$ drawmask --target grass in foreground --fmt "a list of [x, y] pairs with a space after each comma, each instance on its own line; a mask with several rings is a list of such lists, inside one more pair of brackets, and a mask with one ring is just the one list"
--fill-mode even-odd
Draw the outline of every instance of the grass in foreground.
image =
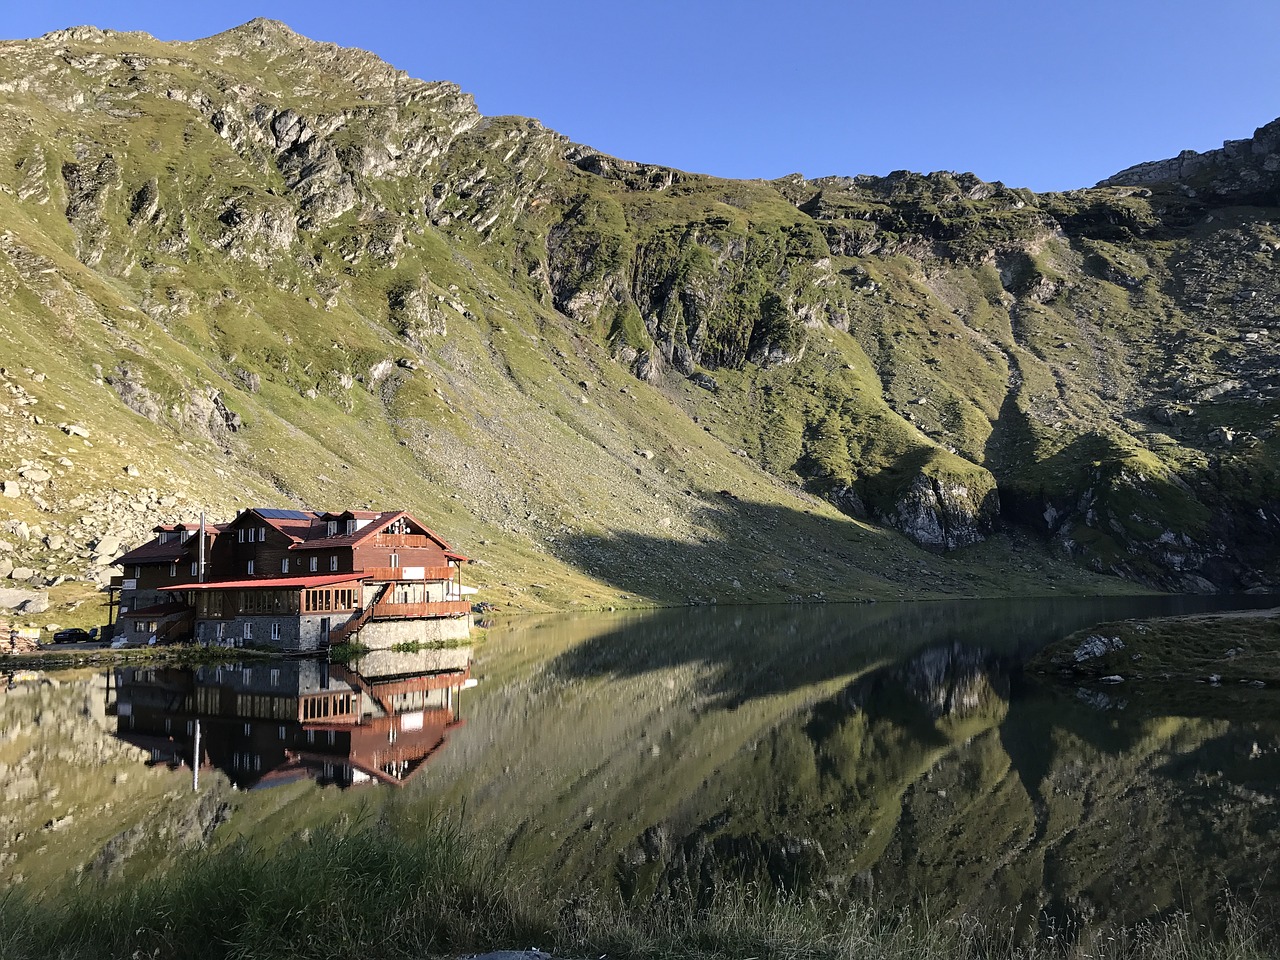
[[562, 957], [663, 958], [759, 958], [763, 960], [971, 960], [1072, 958], [1144, 960], [1262, 960], [1276, 955], [1271, 933], [1244, 912], [1233, 912], [1217, 936], [1181, 916], [1131, 930], [1086, 929], [1071, 943], [1050, 939], [1022, 943], [1011, 929], [968, 918], [941, 921], [924, 915], [886, 914], [860, 903], [842, 907], [768, 894], [750, 886], [728, 885], [706, 906], [671, 901], [629, 906], [588, 894], [554, 897], [466, 837], [456, 825], [435, 819], [410, 836], [381, 823], [329, 829], [289, 839], [273, 850], [243, 844], [183, 859], [169, 873], [132, 886], [83, 882], [57, 896], [35, 901], [13, 891], [0, 901], [0, 957], [22, 960], [47, 957], [225, 958], [432, 957], [536, 946]]

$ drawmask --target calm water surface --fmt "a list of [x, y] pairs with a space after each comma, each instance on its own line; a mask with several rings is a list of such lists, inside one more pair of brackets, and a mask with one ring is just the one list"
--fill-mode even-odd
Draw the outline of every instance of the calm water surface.
[[1129, 685], [1076, 689], [1022, 674], [1022, 660], [1047, 642], [1105, 619], [1211, 610], [1222, 599], [1144, 598], [728, 608], [528, 619], [491, 629], [478, 647], [419, 654], [375, 654], [347, 667], [308, 662], [70, 672], [17, 681], [0, 698], [0, 884], [52, 887], [67, 877], [139, 877], [182, 850], [245, 835], [264, 842], [334, 820], [447, 809], [518, 861], [570, 883], [584, 880], [631, 897], [669, 890], [698, 893], [727, 876], [796, 889], [865, 895], [894, 905], [926, 899], [939, 908], [1010, 912], [1028, 923], [1109, 917], [1128, 922], [1180, 907], [1210, 912], [1221, 893], [1280, 901], [1274, 846], [1280, 821], [1280, 691]]

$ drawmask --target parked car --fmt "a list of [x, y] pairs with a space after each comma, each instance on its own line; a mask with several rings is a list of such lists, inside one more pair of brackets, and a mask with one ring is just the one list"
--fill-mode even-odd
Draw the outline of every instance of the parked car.
[[81, 628], [68, 628], [54, 633], [53, 638], [53, 642], [57, 643], [78, 642], [87, 642], [93, 639], [92, 633]]

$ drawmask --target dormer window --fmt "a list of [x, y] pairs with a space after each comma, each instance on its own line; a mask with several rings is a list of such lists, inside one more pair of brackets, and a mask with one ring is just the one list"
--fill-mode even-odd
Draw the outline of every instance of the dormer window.
[[331, 520], [327, 522], [327, 527], [326, 532], [328, 537], [333, 537], [337, 535], [338, 529], [338, 522], [335, 520]]
[[170, 533], [167, 531], [160, 531], [158, 538], [158, 542], [161, 544], [167, 543], [170, 538]]
[[357, 530], [357, 523], [356, 519], [352, 518], [346, 521], [346, 533], [349, 535], [354, 534]]
[[193, 533], [185, 530], [180, 533], [180, 538], [181, 542], [185, 544], [191, 537]]

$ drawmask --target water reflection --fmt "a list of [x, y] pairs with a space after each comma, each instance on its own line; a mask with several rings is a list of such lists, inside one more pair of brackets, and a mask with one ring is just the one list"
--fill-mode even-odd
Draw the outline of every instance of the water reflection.
[[116, 717], [116, 737], [148, 753], [148, 764], [190, 768], [196, 789], [202, 770], [219, 769], [241, 790], [271, 787], [305, 778], [345, 787], [369, 783], [406, 784], [444, 747], [450, 735], [463, 724], [460, 695], [470, 679], [470, 647], [410, 654], [379, 650], [348, 666], [314, 660], [258, 661], [193, 668], [154, 666], [115, 669], [108, 685], [108, 712]]
[[[1132, 922], [1178, 906], [1209, 912], [1223, 890], [1280, 904], [1280, 886], [1267, 839], [1280, 829], [1280, 704], [1274, 691], [1112, 687], [1097, 691], [1047, 685], [1022, 673], [1024, 657], [1050, 640], [1103, 620], [1206, 610], [1223, 600], [1131, 600], [965, 603], [677, 611], [622, 618], [586, 637], [574, 636], [571, 623], [546, 621], [543, 659], [509, 685], [510, 698], [482, 702], [474, 717], [486, 753], [470, 752], [463, 794], [470, 814], [514, 830], [513, 853], [571, 876], [615, 885], [622, 896], [643, 898], [661, 890], [697, 897], [731, 879], [839, 896], [870, 894], [882, 901], [913, 903], [926, 896], [938, 909], [1004, 913], [1026, 930], [1048, 917], [1061, 929], [1099, 915]], [[494, 661], [511, 651], [532, 661], [539, 643], [526, 628], [488, 651]]]
[[923, 646], [952, 645], [994, 650], [1024, 656], [1073, 631], [1108, 620], [1147, 616], [1169, 616], [1217, 610], [1274, 606], [1274, 597], [1181, 597], [1153, 596], [1091, 598], [708, 608], [692, 616], [688, 610], [667, 610], [625, 621], [614, 629], [600, 631], [555, 658], [551, 669], [569, 676], [632, 676], [691, 664], [713, 669], [713, 689], [734, 704], [815, 684], [864, 669], [880, 660], [900, 658]]
[[[1280, 827], [1280, 691], [1131, 684], [1083, 689], [1046, 684], [1021, 672], [1025, 655], [1049, 640], [1103, 620], [1204, 609], [1218, 600], [1136, 600], [904, 604], [692, 610], [527, 619], [489, 631], [475, 669], [485, 681], [466, 697], [468, 724], [462, 728], [459, 694], [472, 672], [471, 649], [410, 655], [383, 650], [345, 668], [304, 661], [113, 671], [104, 698], [101, 673], [20, 686], [0, 698], [0, 730], [13, 841], [0, 836], [0, 866], [33, 876], [106, 860], [140, 870], [168, 855], [172, 836], [203, 845], [230, 819], [239, 834], [262, 839], [378, 804], [377, 816], [418, 816], [424, 809], [466, 809], [467, 827], [504, 844], [504, 854], [567, 886], [582, 879], [632, 898], [672, 890], [695, 896], [732, 877], [830, 896], [865, 895], [893, 905], [927, 900], [939, 911], [1005, 912], [1028, 931], [1047, 917], [1060, 929], [1097, 916], [1132, 921], [1180, 907], [1209, 912], [1224, 888], [1247, 900], [1280, 904], [1280, 878], [1272, 852]], [[399, 791], [318, 791], [317, 783], [408, 783]], [[195, 774], [207, 775], [197, 795], [174, 787]], [[138, 776], [136, 749], [142, 746], [156, 769]], [[231, 791], [227, 780], [243, 789], [295, 781], [293, 789]], [[62, 861], [47, 856], [55, 843], [68, 852]]]

